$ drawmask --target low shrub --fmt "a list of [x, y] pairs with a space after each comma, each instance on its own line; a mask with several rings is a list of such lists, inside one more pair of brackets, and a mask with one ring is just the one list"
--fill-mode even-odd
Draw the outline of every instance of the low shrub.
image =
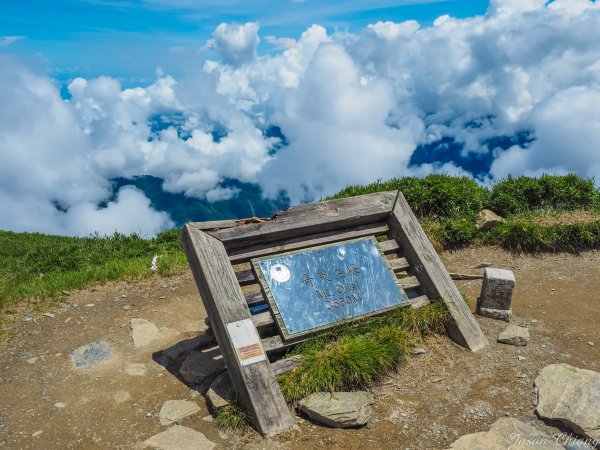
[[590, 209], [598, 207], [600, 197], [592, 179], [585, 179], [574, 174], [564, 176], [550, 175], [543, 175], [537, 178], [522, 176], [514, 178], [509, 176], [506, 180], [499, 182], [492, 186], [488, 208], [503, 216], [526, 213], [540, 209], [549, 209], [561, 211], [570, 211], [578, 209]]

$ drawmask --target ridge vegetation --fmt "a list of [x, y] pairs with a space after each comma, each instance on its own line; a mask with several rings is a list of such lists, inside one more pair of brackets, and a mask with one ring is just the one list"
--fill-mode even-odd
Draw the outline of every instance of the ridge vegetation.
[[[468, 177], [454, 177], [446, 175], [432, 175], [422, 178], [408, 177], [377, 182], [364, 186], [349, 186], [328, 199], [354, 196], [379, 191], [400, 189], [438, 250], [459, 248], [470, 245], [496, 245], [515, 252], [551, 252], [564, 251], [575, 252], [600, 248], [600, 193], [592, 180], [571, 174], [563, 176], [545, 175], [538, 178], [526, 177], [509, 178], [485, 188]], [[154, 239], [145, 239], [135, 234], [127, 236], [118, 233], [106, 237], [97, 235], [80, 238], [0, 231], [0, 318], [16, 307], [19, 300], [28, 299], [44, 304], [59, 297], [62, 291], [80, 288], [92, 283], [118, 279], [147, 277], [156, 274], [167, 276], [183, 272], [187, 269], [187, 262], [180, 245], [178, 228], [158, 234]], [[475, 225], [478, 214], [485, 207], [506, 218], [505, 222], [489, 230], [479, 230]], [[150, 269], [153, 256], [158, 256], [156, 272]]]

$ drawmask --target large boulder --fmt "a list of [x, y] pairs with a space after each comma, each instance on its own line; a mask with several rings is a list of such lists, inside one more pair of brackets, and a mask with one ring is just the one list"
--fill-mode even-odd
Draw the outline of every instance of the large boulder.
[[589, 370], [581, 369], [563, 363], [549, 365], [542, 369], [535, 381], [537, 396], [537, 412], [541, 417], [559, 421], [576, 433], [587, 438], [600, 441], [600, 373]]
[[370, 406], [374, 401], [373, 397], [370, 393], [363, 391], [357, 391], [355, 392], [338, 392], [330, 393], [322, 392], [313, 394], [306, 398], [302, 399], [299, 403], [300, 410], [313, 420], [317, 422], [331, 427], [340, 428], [345, 428], [362, 426], [366, 425], [371, 414], [371, 410]]
[[456, 450], [530, 450], [534, 448], [537, 450], [565, 450], [562, 446], [556, 443], [554, 439], [529, 425], [522, 422], [514, 418], [502, 418], [494, 423], [491, 427], [489, 431], [475, 433], [463, 436], [451, 444], [450, 448]]

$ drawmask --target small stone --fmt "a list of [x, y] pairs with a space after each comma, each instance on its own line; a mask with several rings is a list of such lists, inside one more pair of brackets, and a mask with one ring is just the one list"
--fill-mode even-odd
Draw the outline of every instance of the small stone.
[[95, 306], [95, 304], [93, 303], [89, 303], [85, 305], [86, 307], [91, 308]]
[[179, 371], [179, 373], [186, 382], [191, 383], [200, 384], [206, 379], [219, 373], [226, 369], [222, 358], [215, 358], [206, 352], [196, 351], [192, 351], [184, 361]]
[[55, 407], [60, 409], [65, 408], [66, 404], [63, 402], [58, 402], [54, 404], [54, 408]]
[[141, 363], [131, 363], [125, 368], [125, 372], [129, 375], [134, 376], [142, 376], [146, 374], [146, 368], [145, 364]]
[[0, 385], [5, 384], [7, 382], [6, 379], [2, 378], [0, 378]]
[[129, 310], [130, 309], [130, 305], [126, 305], [124, 306], [123, 307], [124, 310]]
[[594, 346], [595, 345], [594, 342], [589, 341], [587, 342], [589, 346]]
[[44, 313], [43, 316], [50, 318], [54, 318], [55, 316], [54, 314], [50, 313]]
[[415, 348], [412, 353], [412, 354], [416, 356], [417, 355], [421, 355], [426, 353], [426, 350], [422, 348]]
[[37, 362], [38, 358], [37, 357], [33, 357], [26, 360], [26, 362], [30, 364], [35, 364], [33, 363]]
[[537, 323], [539, 321], [536, 319], [531, 319], [530, 323], [531, 322], [533, 324]]
[[530, 338], [529, 331], [527, 328], [525, 328], [513, 325], [508, 325], [500, 334], [498, 338], [498, 342], [518, 346], [526, 346]]
[[152, 417], [152, 413], [150, 412], [149, 411], [146, 415], [146, 417]]
[[69, 351], [73, 364], [77, 368], [88, 368], [108, 360], [112, 357], [112, 352], [108, 342], [102, 341], [98, 341], [85, 345], [73, 350]]
[[149, 344], [153, 341], [158, 338], [159, 334], [159, 328], [153, 323], [141, 318], [135, 318], [130, 320], [131, 335], [135, 347], [138, 348], [143, 347]]
[[492, 228], [505, 221], [505, 219], [492, 211], [487, 209], [485, 209], [480, 212], [476, 225], [477, 228], [483, 230], [487, 230]]
[[31, 434], [31, 437], [35, 438], [36, 437], [40, 436], [43, 432], [42, 430], [39, 430]]
[[322, 392], [313, 394], [299, 402], [300, 410], [306, 414], [312, 419], [317, 422], [331, 427], [340, 428], [345, 428], [363, 426], [367, 423], [371, 413], [371, 406], [374, 401], [373, 397], [370, 393], [363, 391], [357, 391], [355, 392], [336, 392], [332, 393]]
[[121, 297], [122, 298], [127, 298], [127, 295], [126, 294], [122, 294]]
[[526, 357], [519, 355], [517, 357], [519, 361], [522, 361], [526, 360]]
[[186, 400], [168, 400], [163, 405], [159, 413], [160, 425], [167, 426], [180, 421], [184, 418], [197, 413], [200, 409], [196, 402]]
[[24, 317], [24, 319], [22, 320], [26, 321], [30, 321], [33, 319], [30, 317]]
[[145, 441], [142, 446], [164, 450], [212, 450], [216, 444], [206, 438], [204, 434], [187, 427], [179, 425], [175, 425], [163, 432], [153, 436]]
[[224, 371], [223, 373], [216, 377], [206, 394], [207, 398], [212, 406], [215, 410], [221, 408], [230, 404], [233, 399], [235, 394], [233, 388], [228, 372]]
[[65, 290], [64, 291], [63, 289], [62, 294], [66, 296], [70, 296], [71, 294], [69, 291]]
[[212, 422], [214, 421], [214, 417], [212, 415], [208, 415], [204, 417], [203, 416], [202, 420], [208, 422]]

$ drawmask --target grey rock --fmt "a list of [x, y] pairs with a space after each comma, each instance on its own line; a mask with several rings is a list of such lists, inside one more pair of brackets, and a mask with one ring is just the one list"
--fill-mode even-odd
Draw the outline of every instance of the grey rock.
[[317, 422], [331, 427], [340, 428], [346, 428], [366, 425], [371, 414], [371, 410], [370, 406], [374, 401], [373, 397], [369, 392], [361, 391], [356, 392], [338, 392], [330, 393], [322, 392], [313, 394], [306, 398], [302, 399], [299, 403], [300, 410], [313, 420]]
[[476, 223], [476, 227], [482, 230], [487, 230], [492, 228], [496, 226], [505, 221], [505, 219], [492, 211], [487, 209], [483, 209], [479, 214], [478, 219]]
[[564, 450], [562, 446], [556, 443], [554, 439], [529, 425], [522, 422], [514, 418], [502, 418], [495, 422], [491, 427], [489, 431], [470, 434], [461, 437], [450, 446], [451, 449], [460, 450], [503, 450], [507, 449], [516, 450], [530, 450], [534, 448], [537, 450]]
[[513, 325], [508, 325], [500, 334], [498, 338], [498, 342], [518, 346], [526, 346], [530, 338], [529, 330], [526, 328]]
[[426, 353], [426, 350], [422, 348], [415, 348], [412, 353], [412, 354], [416, 356], [417, 355], [421, 355]]
[[200, 409], [196, 402], [185, 400], [168, 400], [163, 405], [159, 413], [159, 418], [161, 425], [165, 426], [177, 423], [184, 418], [197, 413]]
[[542, 369], [535, 381], [537, 396], [537, 404], [536, 411], [541, 417], [559, 421], [576, 433], [587, 438], [600, 441], [600, 373], [589, 370], [581, 369], [563, 363], [549, 365]]
[[214, 376], [226, 369], [222, 357], [216, 358], [207, 353], [198, 351], [192, 351], [184, 361], [179, 371], [180, 374], [184, 380], [190, 383], [200, 384], [209, 377]]
[[112, 352], [109, 343], [104, 341], [97, 341], [69, 351], [70, 356], [73, 363], [76, 368], [89, 368], [103, 362], [109, 360], [112, 356]]
[[175, 425], [163, 432], [155, 435], [143, 442], [144, 448], [151, 448], [163, 450], [211, 450], [215, 447], [215, 443], [207, 439], [205, 435], [190, 428], [178, 425]]
[[228, 372], [226, 371], [215, 378], [206, 395], [211, 405], [215, 410], [228, 405], [233, 399], [235, 395], [231, 381]]
[[146, 346], [159, 337], [159, 330], [157, 326], [153, 323], [141, 318], [135, 318], [130, 321], [131, 335], [135, 347], [138, 348]]

